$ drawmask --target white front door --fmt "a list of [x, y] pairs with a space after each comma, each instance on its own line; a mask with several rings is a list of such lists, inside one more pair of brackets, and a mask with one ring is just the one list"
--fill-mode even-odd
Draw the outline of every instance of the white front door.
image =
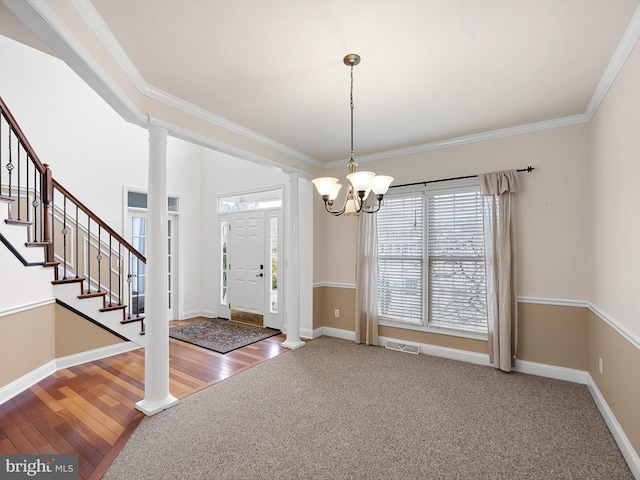
[[228, 272], [229, 276], [228, 289], [228, 297], [230, 309], [264, 316], [264, 304], [265, 282], [268, 277], [265, 261], [264, 218], [264, 211], [252, 211], [231, 214], [228, 233]]

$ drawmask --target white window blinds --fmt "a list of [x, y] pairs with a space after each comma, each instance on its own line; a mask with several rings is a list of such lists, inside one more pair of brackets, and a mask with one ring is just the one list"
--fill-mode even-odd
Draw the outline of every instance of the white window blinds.
[[378, 318], [416, 325], [423, 325], [423, 304], [424, 278], [423, 269], [424, 247], [424, 197], [421, 192], [400, 197], [386, 196], [384, 205], [376, 215], [378, 215]]
[[482, 199], [478, 191], [469, 191], [463, 192], [446, 191], [429, 193], [428, 198], [428, 248], [429, 282], [429, 326], [461, 328], [486, 332], [487, 327], [486, 308], [485, 264], [483, 230]]

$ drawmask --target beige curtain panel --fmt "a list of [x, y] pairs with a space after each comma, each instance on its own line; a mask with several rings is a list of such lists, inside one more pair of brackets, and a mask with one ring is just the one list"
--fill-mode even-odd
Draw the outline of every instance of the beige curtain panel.
[[377, 222], [375, 214], [361, 213], [358, 219], [357, 236], [356, 277], [356, 308], [355, 343], [364, 343], [368, 345], [378, 345], [378, 319], [377, 296], [377, 278], [378, 274], [377, 267], [378, 260], [377, 255]]
[[516, 169], [479, 175], [481, 193], [484, 197], [484, 219], [487, 291], [488, 343], [490, 360], [496, 368], [510, 373], [515, 363], [517, 344], [517, 320], [516, 265], [515, 219], [514, 194], [519, 191], [518, 176]]

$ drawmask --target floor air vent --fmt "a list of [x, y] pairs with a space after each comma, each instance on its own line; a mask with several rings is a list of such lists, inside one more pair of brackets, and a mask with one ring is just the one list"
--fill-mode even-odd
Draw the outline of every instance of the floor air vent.
[[419, 345], [410, 345], [392, 341], [386, 341], [386, 348], [392, 350], [400, 351], [402, 352], [415, 354], [419, 354]]

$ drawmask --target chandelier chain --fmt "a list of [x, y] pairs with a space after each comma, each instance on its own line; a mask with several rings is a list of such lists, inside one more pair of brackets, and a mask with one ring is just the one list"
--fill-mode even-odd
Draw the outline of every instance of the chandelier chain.
[[354, 156], [354, 140], [353, 117], [354, 113], [353, 90], [353, 70], [354, 64], [353, 66], [353, 62], [350, 67], [350, 73], [351, 71], [350, 80], [350, 104], [351, 126], [351, 136], [350, 155], [350, 159], [353, 160]]

